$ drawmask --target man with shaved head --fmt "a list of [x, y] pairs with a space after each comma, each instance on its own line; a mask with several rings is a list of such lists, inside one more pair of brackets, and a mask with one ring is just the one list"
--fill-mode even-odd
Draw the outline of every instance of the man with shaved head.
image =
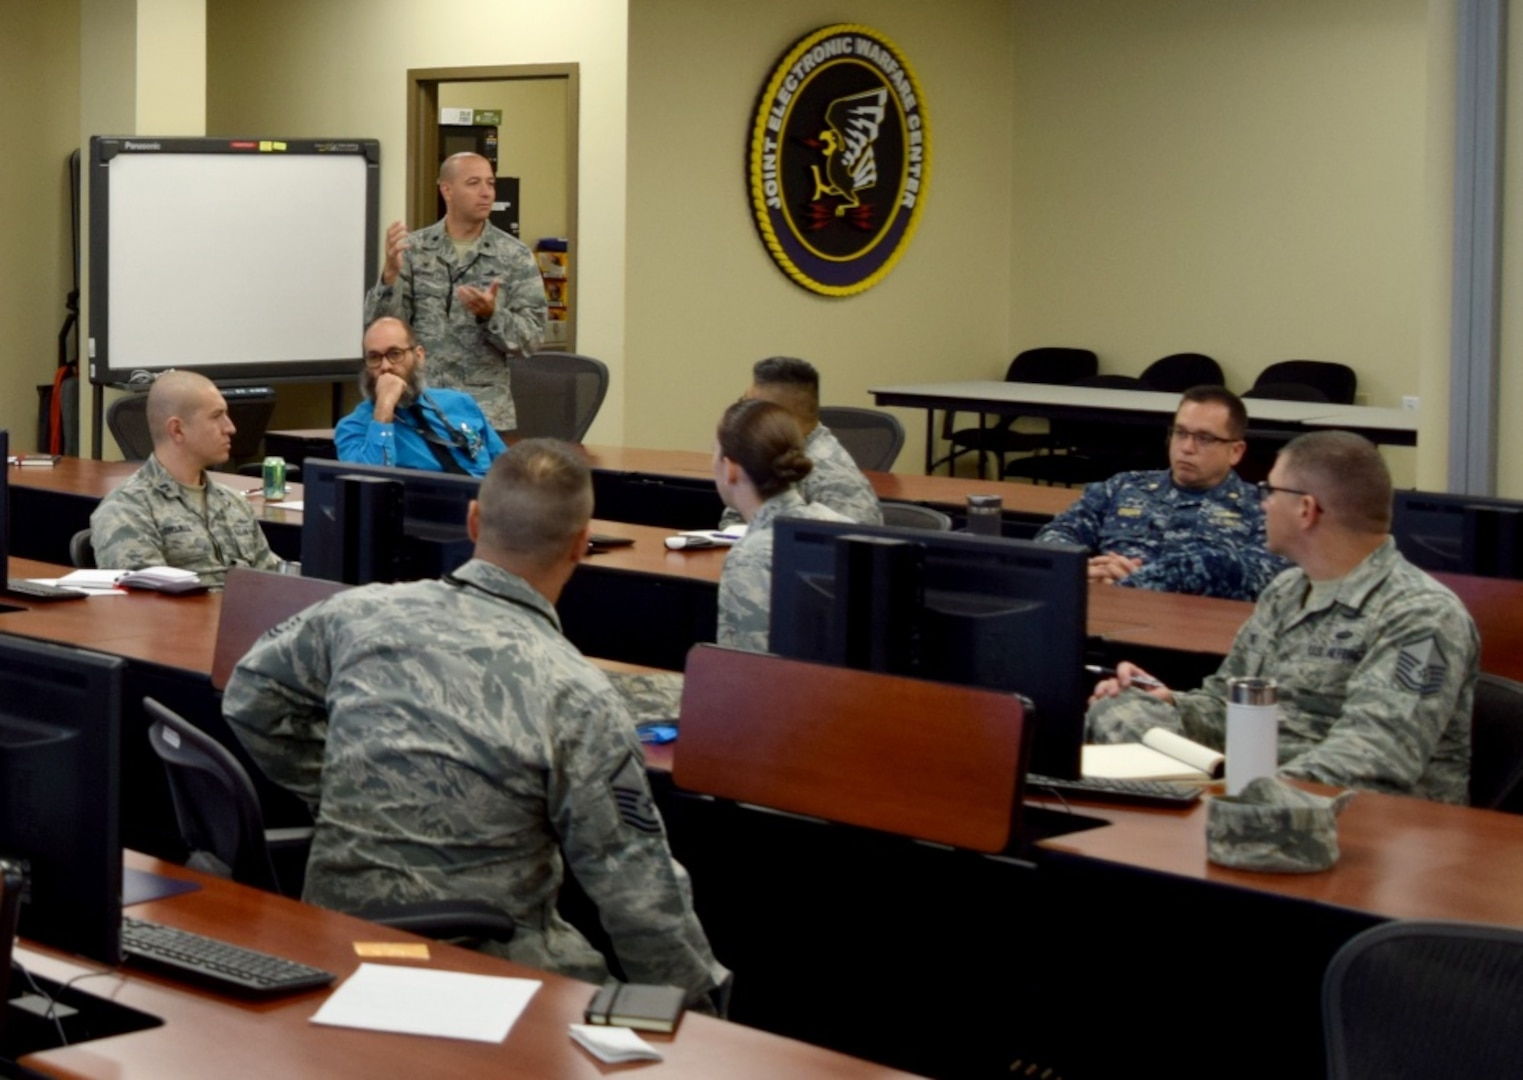
[[600, 983], [608, 977], [608, 961], [557, 910], [557, 895], [567, 867], [594, 902], [625, 975], [633, 981], [676, 985], [701, 1007], [728, 981], [693, 910], [687, 875], [673, 859], [648, 784], [634, 724], [605, 677], [564, 638], [554, 605], [587, 549], [593, 497], [589, 468], [574, 447], [552, 440], [528, 439], [494, 462], [467, 514], [475, 557], [441, 580], [361, 587], [332, 597], [266, 634], [239, 663], [224, 696], [224, 715], [262, 769], [313, 807], [316, 825], [303, 898], [324, 907], [359, 913], [377, 904], [461, 900], [485, 901], [512, 916], [518, 927], [511, 939], [482, 946], [518, 962]]
[[111, 569], [137, 569], [161, 564], [196, 571], [206, 585], [219, 587], [228, 568], [238, 566], [277, 570], [282, 563], [272, 552], [252, 509], [240, 494], [207, 478], [205, 470], [228, 461], [234, 428], [222, 395], [210, 380], [194, 372], [170, 370], [160, 375], [148, 393], [147, 417], [155, 450], [136, 474], [102, 500], [91, 517], [92, 541], [98, 566]]
[[430, 358], [430, 377], [436, 385], [470, 394], [499, 432], [517, 428], [505, 357], [528, 352], [544, 333], [547, 308], [543, 282], [533, 255], [523, 243], [488, 222], [496, 198], [495, 171], [487, 158], [469, 152], [451, 155], [440, 167], [438, 186], [447, 208], [443, 219], [410, 235], [401, 222], [394, 222], [387, 232], [385, 261], [378, 284], [366, 296], [365, 321], [368, 326], [381, 316], [394, 316], [409, 325]]

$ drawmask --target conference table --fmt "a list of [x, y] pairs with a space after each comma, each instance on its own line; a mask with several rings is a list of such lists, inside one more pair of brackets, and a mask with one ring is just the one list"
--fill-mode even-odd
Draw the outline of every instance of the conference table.
[[[445, 943], [427, 942], [428, 959], [371, 961], [438, 971], [534, 980], [542, 984], [504, 1041], [493, 1043], [318, 1026], [308, 1021], [331, 991], [324, 989], [263, 1001], [242, 1001], [128, 965], [80, 983], [80, 990], [161, 1019], [163, 1026], [24, 1056], [23, 1065], [60, 1077], [149, 1078], [214, 1075], [291, 1077], [487, 1075], [531, 1080], [604, 1076], [630, 1068], [602, 1065], [568, 1038], [568, 1024], [581, 1023], [593, 986]], [[419, 944], [415, 936], [211, 877], [129, 851], [128, 867], [195, 884], [196, 890], [130, 907], [129, 914], [314, 965], [346, 979], [360, 966], [355, 943]], [[807, 1076], [872, 1079], [906, 1074], [808, 1044], [698, 1014], [688, 1014], [673, 1035], [643, 1035], [665, 1058], [661, 1063], [635, 1065], [642, 1075], [701, 1078]], [[23, 942], [15, 958], [36, 974], [60, 983], [101, 969]]]
[[[974, 412], [981, 415], [1042, 417], [1046, 419], [1103, 421], [1134, 426], [1165, 423], [1178, 409], [1180, 394], [1141, 390], [980, 380], [895, 385], [869, 388], [877, 405], [926, 409], [926, 472], [930, 473], [936, 439], [935, 414], [937, 410]], [[1418, 426], [1418, 411], [1347, 405], [1251, 398], [1243, 400], [1248, 411], [1250, 435], [1275, 433], [1283, 437], [1319, 428], [1338, 428], [1354, 431], [1379, 444], [1416, 446]]]

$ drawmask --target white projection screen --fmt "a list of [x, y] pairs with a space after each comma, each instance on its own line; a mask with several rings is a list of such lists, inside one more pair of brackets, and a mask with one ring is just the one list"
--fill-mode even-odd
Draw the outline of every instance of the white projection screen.
[[160, 138], [132, 136], [91, 138], [89, 372], [93, 384], [122, 383], [137, 369], [194, 368], [219, 381], [351, 376], [360, 353], [364, 292], [375, 278], [380, 151], [376, 140], [281, 140]]

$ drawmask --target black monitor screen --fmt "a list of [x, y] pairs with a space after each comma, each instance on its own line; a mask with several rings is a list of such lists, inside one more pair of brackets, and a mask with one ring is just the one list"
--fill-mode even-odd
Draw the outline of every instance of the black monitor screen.
[[7, 462], [5, 469], [0, 472], [0, 582], [4, 582], [8, 576], [9, 501], [8, 496], [9, 469], [8, 460], [8, 431], [0, 427], [0, 458]]
[[1087, 596], [1086, 557], [1082, 549], [995, 537], [786, 519], [776, 524], [770, 634], [771, 651], [786, 656], [1020, 693], [1034, 705], [1033, 772], [1073, 778], [1079, 774], [1087, 686], [1083, 674]]
[[360, 585], [371, 581], [414, 580], [441, 576], [467, 561], [474, 550], [466, 529], [467, 508], [479, 490], [480, 481], [474, 477], [399, 468], [308, 459], [303, 465], [302, 575]]
[[29, 881], [21, 908], [20, 933], [35, 942], [111, 964], [120, 962], [122, 856], [119, 827], [119, 744], [124, 660], [67, 647], [0, 635], [0, 856], [23, 864]]
[[1399, 549], [1408, 560], [1425, 570], [1517, 579], [1523, 577], [1523, 502], [1491, 497], [1399, 490], [1394, 497], [1392, 531]]

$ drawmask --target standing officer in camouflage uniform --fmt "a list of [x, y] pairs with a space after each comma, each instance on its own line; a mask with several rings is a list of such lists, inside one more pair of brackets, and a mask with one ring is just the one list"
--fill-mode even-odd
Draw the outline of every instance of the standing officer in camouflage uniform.
[[806, 503], [795, 486], [808, 479], [814, 466], [803, 450], [797, 426], [786, 408], [754, 397], [730, 406], [718, 427], [714, 464], [716, 486], [724, 502], [749, 524], [745, 536], [728, 552], [719, 584], [717, 644], [764, 653], [769, 649], [773, 524], [783, 516], [828, 521], [850, 520], [822, 502]]
[[467, 393], [474, 398], [495, 428], [506, 433], [517, 427], [505, 358], [511, 353], [527, 353], [544, 334], [547, 308], [543, 281], [531, 251], [521, 242], [488, 222], [495, 197], [495, 173], [490, 161], [474, 153], [457, 153], [441, 165], [438, 184], [448, 210], [443, 220], [409, 235], [399, 221], [389, 227], [386, 239], [386, 258], [379, 282], [366, 296], [364, 321], [368, 325], [381, 316], [393, 316], [410, 325], [430, 359], [430, 377], [437, 385]]
[[1275, 678], [1279, 691], [1279, 758], [1283, 775], [1457, 803], [1467, 802], [1472, 698], [1478, 670], [1478, 633], [1467, 611], [1452, 592], [1404, 560], [1389, 534], [1393, 487], [1379, 452], [1363, 438], [1344, 432], [1322, 432], [1300, 436], [1285, 447], [1262, 488], [1269, 548], [1292, 559], [1298, 568], [1281, 575], [1265, 590], [1222, 666], [1198, 691], [1143, 690], [1132, 683], [1142, 670], [1128, 663], [1096, 688], [1088, 717], [1092, 738], [1105, 743], [1137, 739], [1151, 726], [1163, 726], [1217, 748], [1224, 746], [1227, 678], [1239, 676]]
[[[753, 368], [753, 383], [746, 396], [772, 402], [786, 409], [794, 416], [804, 440], [802, 448], [814, 467], [799, 483], [799, 494], [805, 503], [823, 505], [859, 524], [883, 524], [882, 509], [874, 489], [846, 450], [819, 419], [819, 377], [815, 368], [805, 360], [787, 357], [775, 357], [758, 361]], [[727, 510], [720, 520], [720, 529], [740, 522], [739, 514], [733, 508]]]
[[277, 570], [282, 563], [271, 550], [252, 508], [241, 494], [208, 478], [205, 470], [228, 461], [234, 429], [223, 397], [211, 381], [194, 372], [171, 370], [160, 375], [147, 394], [147, 420], [155, 450], [132, 478], [107, 495], [90, 516], [91, 534], [97, 564], [104, 568], [126, 570], [162, 565], [196, 571], [204, 584], [220, 587], [227, 569], [235, 565]]
[[498, 906], [518, 922], [513, 939], [487, 947], [515, 961], [596, 982], [608, 977], [606, 959], [556, 912], [557, 895], [566, 863], [594, 902], [629, 979], [682, 986], [695, 1004], [727, 980], [692, 909], [687, 875], [672, 857], [649, 790], [634, 726], [605, 678], [563, 637], [554, 604], [587, 547], [592, 496], [589, 470], [572, 447], [550, 440], [526, 440], [495, 461], [468, 513], [476, 557], [442, 580], [360, 588], [334, 596], [266, 634], [241, 661], [225, 692], [224, 714], [267, 774], [308, 801], [317, 822], [303, 898], [315, 904], [352, 912], [377, 904], [472, 898]]
[[1287, 564], [1265, 549], [1263, 513], [1255, 490], [1232, 471], [1245, 452], [1246, 410], [1238, 397], [1222, 387], [1195, 387], [1185, 393], [1169, 431], [1170, 470], [1121, 473], [1102, 484], [1090, 484], [1079, 501], [1039, 531], [1035, 540], [1072, 544], [1091, 550], [1090, 582], [1237, 599], [1254, 599]]

